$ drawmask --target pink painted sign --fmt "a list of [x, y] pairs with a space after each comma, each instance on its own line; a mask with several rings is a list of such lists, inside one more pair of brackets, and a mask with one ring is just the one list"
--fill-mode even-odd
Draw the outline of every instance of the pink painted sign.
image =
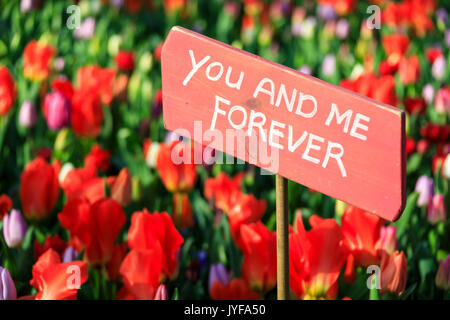
[[162, 50], [163, 112], [165, 127], [201, 143], [253, 164], [313, 189], [361, 208], [388, 220], [396, 220], [403, 212], [405, 201], [405, 120], [403, 111], [349, 91], [180, 27], [174, 27], [169, 34]]

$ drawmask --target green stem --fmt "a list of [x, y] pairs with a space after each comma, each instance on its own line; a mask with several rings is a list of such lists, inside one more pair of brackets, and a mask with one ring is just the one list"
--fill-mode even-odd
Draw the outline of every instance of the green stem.
[[10, 120], [10, 115], [6, 115], [5, 117], [0, 117], [0, 154], [2, 153], [3, 149], [3, 145], [6, 134]]
[[13, 255], [12, 255], [11, 251], [2, 235], [1, 237], [0, 235], [0, 239], [2, 246], [3, 250], [5, 253], [5, 266], [9, 271], [13, 279], [17, 277], [17, 265]]

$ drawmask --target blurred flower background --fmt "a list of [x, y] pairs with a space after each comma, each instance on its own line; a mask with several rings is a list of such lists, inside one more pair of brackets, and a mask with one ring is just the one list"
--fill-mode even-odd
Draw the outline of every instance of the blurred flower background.
[[[293, 182], [289, 184], [290, 233], [289, 237], [291, 298], [296, 299], [450, 299], [450, 224], [447, 213], [450, 203], [450, 125], [450, 39], [449, 2], [433, 0], [320, 0], [316, 1], [210, 0], [111, 0], [76, 1], [0, 0], [0, 226], [0, 299], [276, 299], [275, 177], [261, 174], [259, 169], [247, 164], [207, 164], [206, 154], [213, 158], [215, 151], [202, 148], [205, 165], [175, 164], [169, 159], [172, 151], [195, 152], [193, 143], [163, 129], [160, 61], [162, 44], [172, 25], [179, 25], [407, 111], [407, 205], [402, 217], [394, 224]], [[376, 265], [374, 278], [366, 271]]]

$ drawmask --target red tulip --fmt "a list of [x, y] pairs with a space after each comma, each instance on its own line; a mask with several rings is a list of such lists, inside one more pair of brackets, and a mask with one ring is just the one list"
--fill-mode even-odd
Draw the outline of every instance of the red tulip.
[[111, 179], [112, 183], [111, 184], [111, 198], [117, 201], [122, 207], [126, 207], [131, 201], [132, 192], [131, 181], [131, 176], [127, 168], [123, 168], [119, 173], [119, 175], [115, 178]]
[[242, 225], [257, 222], [261, 219], [266, 209], [266, 201], [256, 199], [253, 195], [245, 194], [240, 193], [236, 198], [235, 202], [231, 205], [229, 210], [227, 213], [231, 231], [233, 238], [238, 245], [241, 246], [241, 238], [242, 232], [241, 227]]
[[113, 87], [116, 71], [111, 69], [104, 68], [94, 65], [80, 68], [77, 73], [78, 86], [78, 90], [82, 92], [91, 92], [96, 96], [100, 97], [102, 103], [108, 105], [111, 103], [113, 95]]
[[192, 227], [194, 223], [193, 218], [192, 207], [188, 195], [185, 193], [173, 193], [173, 208], [172, 219], [174, 223], [177, 227], [182, 229]]
[[275, 287], [277, 278], [276, 271], [276, 241], [276, 233], [269, 231], [263, 223], [259, 222], [249, 225], [245, 224], [241, 226], [241, 249], [244, 255], [244, 259], [242, 265], [242, 274], [244, 279], [248, 282], [252, 289], [263, 294], [269, 291]]
[[129, 72], [133, 71], [134, 67], [134, 52], [130, 51], [121, 51], [116, 55], [115, 60], [117, 67], [123, 71], [129, 71]]
[[12, 202], [10, 198], [6, 194], [2, 194], [1, 196], [0, 194], [0, 222], [4, 217], [12, 208]]
[[188, 192], [194, 187], [197, 177], [193, 154], [193, 144], [188, 145], [180, 141], [174, 141], [171, 145], [161, 144], [158, 153], [156, 166], [159, 172], [161, 178], [167, 190], [171, 192]]
[[416, 150], [416, 143], [413, 138], [407, 137], [406, 136], [406, 140], [405, 147], [406, 155], [408, 156], [415, 152]]
[[252, 291], [247, 282], [241, 278], [237, 278], [230, 281], [228, 284], [224, 285], [222, 282], [218, 280], [213, 283], [211, 287], [211, 298], [215, 300], [259, 300], [260, 298], [256, 292]]
[[14, 80], [11, 75], [9, 71], [6, 67], [2, 66], [0, 68], [0, 116], [3, 116], [9, 113], [15, 102], [17, 94], [15, 85]]
[[126, 103], [128, 100], [128, 92], [129, 76], [125, 74], [119, 74], [114, 82], [113, 89], [113, 96], [117, 102], [122, 103]]
[[76, 198], [68, 201], [64, 207], [62, 212], [58, 214], [61, 225], [70, 231], [71, 236], [77, 237], [85, 247], [85, 258], [89, 264], [93, 266], [106, 264], [111, 259], [115, 241], [126, 220], [125, 214], [120, 206], [115, 200], [108, 198], [101, 199], [91, 204], [88, 200]]
[[380, 75], [395, 75], [395, 74], [398, 70], [398, 63], [394, 64], [392, 64], [387, 61], [381, 61], [379, 67], [379, 71]]
[[34, 259], [37, 261], [42, 254], [50, 249], [59, 254], [60, 257], [62, 257], [64, 252], [67, 247], [67, 243], [65, 242], [56, 234], [55, 236], [48, 236], [45, 240], [43, 245], [41, 245], [37, 239], [35, 239], [34, 246]]
[[122, 299], [132, 299], [153, 300], [157, 291], [159, 284], [162, 270], [163, 254], [162, 250], [160, 246], [155, 246], [145, 251], [132, 250], [127, 254], [121, 265], [120, 270], [125, 290], [122, 294]]
[[437, 47], [431, 47], [426, 50], [426, 56], [431, 65], [432, 64], [433, 64], [435, 60], [443, 55], [441, 48]]
[[77, 135], [84, 137], [96, 138], [100, 134], [102, 127], [104, 115], [98, 94], [92, 90], [76, 90], [72, 99], [71, 122], [72, 128]]
[[342, 219], [342, 231], [345, 237], [345, 240], [348, 247], [355, 260], [355, 265], [365, 267], [379, 263], [380, 257], [377, 243], [380, 239], [381, 235], [381, 229], [384, 225], [384, 221], [375, 215], [369, 213], [355, 207], [348, 205], [345, 210]]
[[24, 76], [31, 80], [40, 81], [44, 80], [49, 77], [50, 71], [50, 63], [52, 59], [56, 53], [56, 49], [49, 45], [44, 44], [40, 42], [34, 41], [30, 41], [27, 45], [24, 50], [23, 56], [24, 64]]
[[370, 97], [381, 102], [389, 105], [396, 106], [397, 104], [397, 99], [395, 91], [395, 81], [393, 75], [386, 75], [378, 78], [372, 85], [372, 95]]
[[399, 67], [399, 73], [402, 83], [406, 85], [415, 83], [419, 77], [420, 71], [419, 61], [418, 57], [415, 55], [408, 58], [404, 57], [400, 60]]
[[364, 73], [354, 80], [350, 80], [346, 79], [342, 80], [340, 84], [343, 87], [384, 103], [395, 106], [397, 102], [397, 98], [395, 94], [395, 81], [393, 76], [388, 74], [377, 78], [373, 73]]
[[[48, 147], [39, 147], [39, 148], [35, 150], [34, 155], [35, 153], [35, 157], [39, 157], [43, 159], [47, 162], [49, 162], [51, 161], [52, 153], [52, 149]], [[59, 164], [56, 166], [59, 167]], [[59, 172], [59, 169], [58, 170]]]
[[117, 177], [113, 176], [105, 177], [98, 177], [95, 165], [89, 160], [84, 168], [73, 169], [68, 172], [61, 183], [61, 186], [65, 193], [68, 199], [81, 198], [86, 198], [91, 204], [101, 199], [105, 198], [105, 188], [110, 188], [110, 197], [118, 202], [123, 207], [127, 206], [131, 200], [131, 179], [130, 174], [127, 168], [122, 169]]
[[386, 6], [382, 13], [382, 21], [389, 26], [393, 26], [399, 28], [410, 28], [414, 30], [416, 34], [422, 37], [425, 36], [426, 32], [433, 29], [433, 23], [429, 16], [435, 9], [435, 0], [407, 0], [409, 1], [397, 2], [389, 2]]
[[387, 292], [396, 294], [401, 295], [405, 289], [407, 277], [407, 263], [406, 258], [403, 252], [396, 251], [389, 255], [387, 252], [382, 252], [381, 264], [380, 267], [381, 271], [380, 280], [380, 287], [381, 285], [380, 293], [384, 294]]
[[426, 139], [431, 142], [436, 143], [446, 142], [448, 138], [450, 135], [450, 125], [439, 125], [431, 123], [427, 124], [421, 128], [420, 132], [422, 136]]
[[232, 178], [225, 173], [221, 172], [214, 178], [208, 178], [205, 183], [204, 191], [205, 197], [209, 200], [214, 200], [216, 207], [226, 212], [230, 210], [232, 205], [241, 194], [241, 183], [245, 173], [241, 172]]
[[[123, 285], [121, 289], [117, 292], [116, 299], [117, 300], [135, 300], [137, 299], [135, 295], [134, 295], [129, 291], [125, 285]], [[149, 300], [148, 298], [147, 300]]]
[[427, 107], [426, 104], [425, 100], [422, 98], [405, 98], [404, 101], [405, 110], [410, 114], [414, 114], [417, 113], [421, 115], [425, 112]]
[[34, 220], [40, 220], [48, 217], [55, 205], [58, 199], [59, 193], [58, 175], [60, 166], [58, 161], [51, 165], [41, 158], [36, 158], [27, 165], [21, 176], [20, 191], [20, 197], [24, 216], [28, 219]]
[[71, 82], [67, 80], [58, 78], [54, 80], [53, 80], [51, 84], [51, 88], [55, 91], [62, 93], [68, 100], [72, 99], [74, 93], [74, 89]]
[[131, 225], [128, 234], [128, 242], [129, 248], [133, 251], [145, 252], [157, 248], [161, 251], [162, 259], [162, 278], [174, 276], [177, 270], [178, 264], [178, 251], [184, 240], [175, 227], [170, 217], [166, 212], [150, 214], [145, 208], [143, 211], [135, 212], [131, 219]]
[[164, 0], [163, 5], [164, 3], [164, 9], [167, 13], [171, 14], [169, 13], [175, 12], [182, 9], [184, 7], [186, 0]]
[[34, 265], [32, 270], [33, 278], [29, 283], [38, 290], [37, 296], [33, 297], [37, 300], [76, 300], [77, 296], [77, 291], [81, 285], [87, 281], [88, 275], [88, 268], [85, 262], [81, 261], [74, 261], [65, 263], [61, 263], [60, 255], [51, 249], [49, 249], [44, 253]]
[[161, 60], [162, 51], [163, 43], [161, 42], [155, 49], [153, 54], [156, 61], [160, 62]]
[[405, 55], [410, 43], [408, 36], [400, 34], [392, 34], [390, 35], [386, 35], [382, 37], [382, 41], [383, 47], [386, 53], [388, 62], [392, 65], [394, 64], [398, 64], [401, 58]]
[[334, 298], [337, 292], [337, 279], [347, 256], [347, 249], [344, 242], [344, 237], [338, 224], [332, 219], [322, 219], [317, 216], [312, 216], [309, 221], [312, 227], [307, 233], [304, 228], [301, 216], [298, 216], [296, 220], [296, 231], [290, 234], [289, 239], [290, 267], [290, 287], [297, 296], [304, 299], [311, 299]]
[[122, 244], [114, 245], [112, 252], [112, 255], [110, 260], [106, 265], [107, 274], [109, 279], [112, 280], [116, 280], [119, 278], [120, 274], [120, 267], [125, 256], [127, 251], [127, 244], [125, 243], [120, 243]]
[[106, 171], [109, 169], [110, 165], [110, 161], [111, 155], [110, 151], [106, 149], [102, 149], [100, 145], [96, 143], [92, 147], [89, 153], [84, 159], [84, 163], [85, 167], [91, 166], [91, 165], [100, 171]]
[[66, 175], [61, 183], [61, 187], [64, 191], [65, 194], [68, 199], [81, 198], [86, 198], [89, 202], [93, 203], [100, 199], [104, 198], [104, 191], [106, 182], [104, 178], [97, 177], [96, 173], [96, 169], [93, 165], [88, 165], [83, 168], [75, 169], [70, 170]]

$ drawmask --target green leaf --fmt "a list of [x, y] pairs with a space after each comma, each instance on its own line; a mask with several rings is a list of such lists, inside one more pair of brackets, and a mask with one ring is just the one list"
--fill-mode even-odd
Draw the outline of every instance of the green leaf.
[[419, 168], [421, 164], [422, 160], [422, 155], [418, 153], [414, 153], [408, 158], [407, 167], [407, 174], [409, 174], [417, 171]]
[[410, 194], [407, 199], [406, 206], [400, 219], [396, 222], [394, 223], [395, 227], [396, 225], [398, 238], [401, 238], [404, 234], [408, 227], [409, 226], [411, 217], [413, 212], [416, 207], [416, 205], [419, 194], [420, 193], [414, 193]]
[[28, 229], [23, 242], [22, 245], [22, 249], [25, 250], [26, 250], [32, 246], [32, 242], [34, 233], [34, 226], [31, 225]]
[[177, 286], [174, 290], [173, 297], [172, 295], [172, 300], [179, 300], [179, 291]]
[[417, 286], [417, 283], [415, 283], [410, 286], [410, 287], [406, 289], [400, 297], [401, 300], [405, 300], [413, 293]]

